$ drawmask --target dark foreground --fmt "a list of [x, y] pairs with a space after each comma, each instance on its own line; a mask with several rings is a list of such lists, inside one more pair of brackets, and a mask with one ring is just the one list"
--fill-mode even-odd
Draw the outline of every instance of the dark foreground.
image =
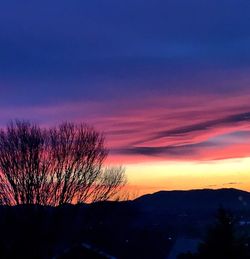
[[[133, 201], [119, 202], [105, 202], [89, 205], [85, 204], [77, 205], [64, 205], [56, 208], [52, 207], [32, 206], [0, 207], [0, 258], [103, 258], [173, 258], [181, 252], [194, 252], [198, 244], [206, 235], [209, 224], [214, 224], [216, 211], [222, 206], [231, 212], [236, 235], [245, 239], [241, 244], [247, 249], [250, 230], [250, 193], [232, 189], [223, 189], [221, 190], [205, 190], [161, 192], [150, 195], [143, 196]], [[184, 253], [182, 258], [197, 258], [190, 254]], [[235, 259], [244, 258], [239, 255]], [[184, 239], [185, 247], [181, 245]]]

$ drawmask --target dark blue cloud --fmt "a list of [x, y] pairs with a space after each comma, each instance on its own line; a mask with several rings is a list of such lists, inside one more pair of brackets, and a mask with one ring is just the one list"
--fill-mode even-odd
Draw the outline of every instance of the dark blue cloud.
[[201, 148], [212, 148], [217, 146], [217, 143], [203, 142], [203, 143], [189, 144], [185, 144], [177, 146], [173, 145], [172, 145], [161, 147], [154, 146], [142, 147], [137, 146], [133, 147], [117, 149], [112, 150], [113, 155], [114, 154], [133, 155], [139, 155], [161, 157], [173, 157], [177, 158], [184, 157], [188, 158], [193, 157], [198, 154], [199, 154]]
[[[250, 65], [250, 30], [250, 2], [246, 0], [229, 0], [225, 1], [209, 0], [132, 0], [122, 1], [112, 0], [104, 1], [98, 0], [84, 1], [80, 0], [70, 1], [66, 0], [44, 1], [18, 1], [11, 0], [0, 3], [0, 75], [1, 105], [12, 105], [31, 103], [42, 103], [79, 100], [119, 98], [126, 96], [139, 96], [143, 93], [154, 93], [160, 91], [166, 91], [167, 93], [212, 92], [224, 93], [228, 91], [239, 91], [239, 85], [235, 82], [226, 84], [214, 83], [218, 78], [212, 78], [207, 84], [207, 78], [203, 73], [209, 71], [216, 76], [219, 72], [223, 71], [221, 80], [230, 77], [232, 70], [246, 68]], [[187, 84], [188, 80], [192, 80], [192, 84]]]
[[[191, 139], [190, 135], [195, 134], [204, 134], [204, 132], [208, 132], [216, 128], [221, 128], [242, 123], [249, 124], [250, 118], [250, 112], [246, 112], [244, 113], [234, 114], [218, 119], [214, 120], [206, 121], [200, 123], [188, 125], [173, 129], [165, 131], [157, 132], [157, 129], [155, 129], [155, 133], [152, 133], [153, 137], [148, 137], [143, 140], [138, 141], [131, 144], [130, 147], [125, 147], [113, 150], [112, 152], [115, 154], [132, 155], [136, 155], [168, 157], [175, 157], [177, 158], [182, 157], [189, 158], [199, 154], [201, 150], [206, 150], [208, 153], [212, 150], [216, 148], [222, 148], [237, 143], [245, 143], [249, 137], [250, 131], [235, 131], [228, 133], [220, 134], [201, 141], [192, 143], [183, 141], [183, 143], [173, 144], [166, 144], [165, 146], [154, 144], [146, 146], [145, 145], [148, 141], [157, 140], [157, 144], [166, 137], [184, 137], [184, 139], [189, 140]], [[112, 133], [120, 135], [127, 133], [127, 134], [131, 133], [128, 131], [118, 131]]]
[[243, 113], [235, 114], [227, 116], [223, 118], [207, 121], [195, 124], [189, 125], [171, 130], [165, 131], [157, 134], [157, 138], [160, 138], [168, 136], [173, 136], [184, 135], [195, 132], [203, 131], [207, 131], [217, 127], [227, 126], [234, 125], [238, 123], [245, 122], [249, 123], [250, 121], [250, 112], [245, 112]]

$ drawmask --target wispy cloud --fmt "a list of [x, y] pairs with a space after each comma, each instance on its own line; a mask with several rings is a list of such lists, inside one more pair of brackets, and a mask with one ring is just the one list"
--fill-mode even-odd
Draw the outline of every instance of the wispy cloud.
[[41, 123], [45, 126], [49, 124], [55, 124], [63, 120], [67, 120], [79, 122], [82, 121], [92, 124], [99, 130], [105, 132], [107, 144], [111, 151], [111, 160], [124, 163], [132, 160], [141, 161], [148, 161], [157, 159], [164, 160], [172, 159], [177, 160], [212, 160], [250, 156], [250, 107], [248, 103], [249, 95], [234, 96], [232, 96], [222, 99], [218, 96], [209, 97], [205, 96], [193, 97], [185, 101], [181, 96], [173, 98], [168, 97], [164, 98], [160, 96], [143, 100], [133, 99], [127, 100], [123, 102], [116, 100], [111, 101], [107, 104], [97, 102], [73, 103], [69, 103], [47, 106], [48, 107], [40, 106], [9, 109], [2, 109], [0, 113], [0, 120], [3, 125], [7, 118], [19, 118], [32, 119]]

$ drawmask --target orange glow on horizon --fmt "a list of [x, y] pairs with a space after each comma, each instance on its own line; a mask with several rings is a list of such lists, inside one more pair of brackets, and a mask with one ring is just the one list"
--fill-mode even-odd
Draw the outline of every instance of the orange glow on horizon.
[[184, 190], [208, 188], [210, 189], [229, 188], [235, 188], [250, 191], [250, 157], [247, 158], [231, 159], [206, 162], [175, 162], [171, 161], [135, 164], [125, 165], [129, 183], [126, 188], [132, 199], [139, 196], [149, 193], [152, 193], [163, 190]]

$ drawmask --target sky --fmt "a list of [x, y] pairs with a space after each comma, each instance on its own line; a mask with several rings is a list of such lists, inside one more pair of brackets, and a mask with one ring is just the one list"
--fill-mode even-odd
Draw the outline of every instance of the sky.
[[164, 189], [219, 188], [230, 187], [250, 190], [250, 15], [250, 0], [244, 0], [95, 0], [87, 1], [79, 0], [27, 1], [10, 0], [0, 2], [0, 126], [4, 127], [9, 120], [16, 119], [28, 119], [46, 126], [58, 124], [62, 121], [86, 122], [104, 132], [110, 153], [107, 163], [114, 165], [122, 164], [126, 169], [129, 181], [128, 188], [136, 195]]

